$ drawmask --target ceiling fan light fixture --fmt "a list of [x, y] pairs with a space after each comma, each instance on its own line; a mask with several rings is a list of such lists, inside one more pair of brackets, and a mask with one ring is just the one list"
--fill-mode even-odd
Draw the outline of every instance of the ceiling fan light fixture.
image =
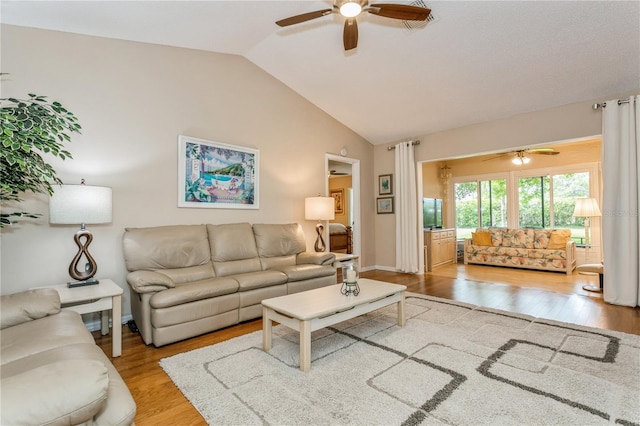
[[530, 162], [530, 158], [527, 157], [523, 155], [518, 155], [512, 159], [512, 163], [516, 165], [522, 165], [527, 164]]
[[362, 9], [360, 2], [356, 1], [347, 1], [340, 6], [340, 14], [348, 18], [356, 17], [361, 13]]

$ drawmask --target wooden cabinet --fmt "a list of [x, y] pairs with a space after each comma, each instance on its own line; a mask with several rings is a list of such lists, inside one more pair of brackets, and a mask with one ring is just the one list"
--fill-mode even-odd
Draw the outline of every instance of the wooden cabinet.
[[457, 250], [455, 229], [439, 229], [435, 230], [424, 230], [425, 271], [430, 272], [434, 269], [445, 264], [452, 263], [456, 263], [457, 257]]

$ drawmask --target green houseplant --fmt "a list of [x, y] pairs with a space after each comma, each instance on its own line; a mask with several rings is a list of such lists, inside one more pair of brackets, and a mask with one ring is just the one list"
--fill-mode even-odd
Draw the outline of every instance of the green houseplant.
[[[27, 192], [53, 194], [52, 184], [62, 184], [53, 167], [46, 162], [44, 156], [51, 155], [62, 159], [71, 158], [71, 154], [64, 149], [64, 144], [71, 141], [70, 133], [79, 133], [81, 128], [76, 116], [65, 108], [58, 102], [50, 102], [46, 96], [29, 94], [28, 99], [0, 98], [0, 202], [21, 202], [23, 194]], [[10, 224], [18, 217], [36, 218], [40, 215], [24, 212], [2, 213], [0, 215], [0, 228]]]

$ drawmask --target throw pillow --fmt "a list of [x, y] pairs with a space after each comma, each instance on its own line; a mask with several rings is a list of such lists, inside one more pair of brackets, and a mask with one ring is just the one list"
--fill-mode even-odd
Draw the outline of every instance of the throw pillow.
[[555, 230], [552, 230], [549, 240], [549, 245], [548, 243], [547, 249], [565, 249], [566, 245], [570, 238], [571, 234], [571, 230], [567, 229], [559, 229]]
[[488, 246], [492, 246], [491, 235], [489, 232], [482, 231], [478, 231], [480, 232], [472, 232], [472, 239], [473, 245]]

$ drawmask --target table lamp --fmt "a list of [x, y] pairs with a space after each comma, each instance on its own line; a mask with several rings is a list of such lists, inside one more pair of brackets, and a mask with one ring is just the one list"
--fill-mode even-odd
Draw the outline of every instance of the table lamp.
[[601, 213], [597, 201], [593, 198], [578, 198], [576, 200], [575, 207], [573, 215], [575, 217], [584, 217], [585, 235], [585, 262], [589, 261], [587, 251], [588, 253], [590, 238], [590, 217], [600, 217]]
[[[86, 229], [85, 224], [103, 224], [112, 222], [112, 189], [108, 187], [85, 185], [83, 178], [80, 185], [52, 185], [54, 191], [49, 204], [49, 224], [79, 224], [81, 227], [74, 237], [75, 242], [79, 249], [69, 267], [69, 275], [77, 281], [68, 282], [68, 287], [75, 287], [98, 284], [98, 280], [93, 278], [97, 271], [97, 263], [88, 251], [88, 247], [94, 236]], [[78, 266], [83, 256], [87, 259], [83, 270], [78, 270]]]
[[317, 237], [314, 248], [316, 252], [321, 252], [325, 251], [326, 247], [324, 240], [322, 236], [324, 228], [322, 221], [331, 220], [335, 219], [335, 201], [333, 197], [324, 197], [319, 196], [315, 197], [309, 197], [305, 198], [305, 220], [317, 220], [318, 222], [316, 226]]

